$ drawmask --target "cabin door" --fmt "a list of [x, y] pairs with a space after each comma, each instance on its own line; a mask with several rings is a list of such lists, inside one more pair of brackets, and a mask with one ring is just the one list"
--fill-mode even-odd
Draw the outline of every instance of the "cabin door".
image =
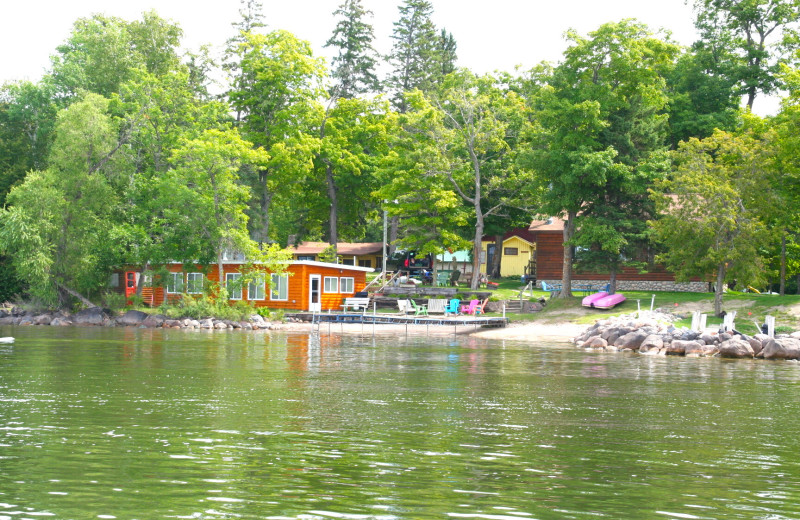
[[136, 289], [138, 284], [140, 273], [133, 271], [125, 272], [125, 295], [127, 299], [136, 294]]
[[321, 275], [310, 275], [309, 292], [309, 306], [308, 310], [312, 312], [321, 312]]

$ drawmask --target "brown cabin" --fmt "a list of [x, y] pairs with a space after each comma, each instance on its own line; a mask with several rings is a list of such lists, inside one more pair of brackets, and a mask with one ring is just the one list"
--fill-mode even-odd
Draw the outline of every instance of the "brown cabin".
[[[565, 223], [561, 218], [554, 217], [549, 219], [532, 221], [528, 229], [536, 243], [536, 279], [557, 283], [562, 279], [563, 269], [564, 241], [563, 233]], [[698, 278], [688, 282], [676, 282], [674, 274], [658, 264], [654, 264], [645, 272], [641, 272], [636, 269], [627, 267], [617, 274], [617, 283], [619, 289], [638, 290], [707, 291], [708, 284]], [[573, 282], [585, 282], [594, 283], [607, 282], [610, 275], [606, 272], [598, 272], [575, 270], [573, 274]]]
[[[313, 311], [339, 310], [345, 299], [365, 289], [366, 275], [372, 268], [308, 261], [295, 261], [288, 263], [286, 274], [275, 274], [264, 270], [263, 276], [239, 288], [232, 283], [242, 276], [241, 270], [243, 263], [231, 261], [223, 264], [224, 278], [229, 287], [230, 304], [239, 301], [250, 301], [254, 306], [278, 309]], [[172, 263], [168, 265], [169, 279], [155, 284], [148, 280], [141, 293], [145, 303], [151, 306], [158, 306], [166, 300], [175, 300], [187, 295], [202, 295], [205, 283], [221, 281], [217, 264], [205, 266]], [[112, 275], [112, 287], [128, 297], [135, 294], [140, 280], [139, 272], [127, 270]]]

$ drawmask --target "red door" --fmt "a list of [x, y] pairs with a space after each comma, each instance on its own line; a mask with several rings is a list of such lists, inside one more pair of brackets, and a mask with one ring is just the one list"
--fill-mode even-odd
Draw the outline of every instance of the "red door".
[[137, 272], [130, 271], [125, 273], [125, 295], [127, 299], [136, 293], [136, 288], [139, 277], [139, 273]]

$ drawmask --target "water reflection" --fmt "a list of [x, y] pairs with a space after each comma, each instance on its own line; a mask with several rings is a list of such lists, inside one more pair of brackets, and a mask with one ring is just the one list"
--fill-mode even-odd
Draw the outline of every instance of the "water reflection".
[[569, 348], [454, 337], [390, 338], [375, 336], [166, 331], [142, 329], [31, 329], [0, 330], [0, 335], [17, 335], [18, 343], [0, 354], [0, 519], [49, 515], [59, 518], [650, 518], [791, 518], [798, 502], [800, 471], [793, 443], [798, 434], [797, 364], [744, 362], [589, 353]]

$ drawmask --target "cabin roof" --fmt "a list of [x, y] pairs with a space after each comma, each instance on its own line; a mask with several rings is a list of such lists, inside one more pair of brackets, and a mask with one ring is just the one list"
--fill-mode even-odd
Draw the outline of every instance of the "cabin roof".
[[527, 231], [533, 232], [548, 231], [556, 231], [563, 232], [565, 223], [564, 220], [558, 217], [552, 217], [546, 220], [536, 220], [532, 221]]
[[[337, 254], [342, 255], [355, 255], [382, 254], [383, 246], [382, 242], [358, 243], [347, 243], [339, 242], [337, 245]], [[321, 254], [330, 244], [326, 242], [320, 242], [306, 241], [290, 248], [293, 255], [316, 254]]]

